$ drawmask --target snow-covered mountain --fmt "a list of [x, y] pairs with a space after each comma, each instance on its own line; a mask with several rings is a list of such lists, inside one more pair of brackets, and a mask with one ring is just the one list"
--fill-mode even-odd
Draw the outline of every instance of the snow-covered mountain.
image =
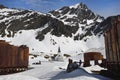
[[82, 3], [79, 3], [73, 6], [65, 6], [57, 10], [49, 11], [51, 12], [47, 13], [58, 19], [63, 21], [65, 24], [70, 25], [77, 25], [79, 23], [80, 24], [84, 24], [89, 25], [96, 22], [101, 22], [104, 18], [99, 15], [92, 12], [86, 5], [81, 2]]
[[17, 45], [22, 45], [22, 44], [26, 45], [30, 48], [30, 52], [39, 53], [57, 53], [58, 49], [59, 46], [61, 50], [61, 53], [65, 54], [72, 54], [70, 55], [79, 54], [88, 51], [93, 51], [97, 49], [99, 51], [105, 50], [104, 49], [104, 41], [103, 36], [98, 36], [99, 34], [94, 32], [97, 28], [97, 24], [98, 26], [102, 20], [103, 21], [104, 18], [94, 13], [89, 9], [88, 9], [86, 5], [82, 3], [72, 6], [66, 6], [60, 9], [51, 11], [49, 13], [45, 14], [38, 12], [30, 10], [14, 9], [10, 9], [1, 5], [0, 6], [0, 39], [3, 39], [8, 41], [12, 44]]
[[98, 24], [104, 20], [104, 18], [97, 14], [96, 14], [89, 9], [86, 5], [82, 3], [79, 3], [73, 6], [66, 6], [61, 8], [61, 9], [51, 11], [47, 14], [51, 15], [51, 16], [56, 18], [62, 21], [64, 24], [72, 26], [78, 26], [76, 27], [77, 31], [74, 36], [75, 41], [76, 40], [85, 38], [83, 37], [85, 36], [94, 34], [94, 32], [96, 29]]

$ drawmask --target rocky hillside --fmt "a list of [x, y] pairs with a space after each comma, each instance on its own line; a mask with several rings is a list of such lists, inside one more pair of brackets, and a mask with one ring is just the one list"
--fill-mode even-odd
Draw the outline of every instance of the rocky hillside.
[[110, 16], [100, 23], [96, 29], [95, 29], [94, 33], [97, 34], [103, 34], [105, 32], [112, 26], [116, 23], [118, 17], [120, 17], [120, 15], [115, 15], [117, 16]]
[[[7, 8], [1, 5], [0, 10], [0, 31], [1, 37], [6, 37], [4, 36], [10, 37], [14, 37], [15, 33], [21, 30], [28, 30], [42, 28], [43, 32], [41, 35], [40, 33], [37, 34], [39, 35], [35, 38], [37, 38], [41, 40], [43, 36], [42, 34], [43, 34], [44, 34], [50, 31], [51, 30], [47, 28], [54, 28], [54, 26], [58, 26], [59, 28], [58, 24], [61, 24], [60, 28], [62, 26], [64, 26], [63, 23], [58, 20], [46, 15], [39, 12], [31, 11], [32, 10], [27, 10], [11, 9]], [[46, 31], [43, 30], [46, 29]], [[53, 34], [55, 34], [54, 32]]]
[[[51, 11], [49, 13], [45, 14], [38, 12], [30, 10], [12, 9], [5, 7], [2, 5], [0, 5], [0, 35], [1, 35], [0, 39], [5, 39], [16, 45], [24, 44], [30, 47], [30, 51], [46, 52], [57, 52], [58, 47], [61, 47], [61, 51], [66, 52], [77, 53], [85, 51], [89, 48], [87, 43], [90, 42], [95, 39], [97, 42], [97, 43], [101, 45], [99, 42], [99, 37], [95, 38], [95, 35], [100, 34], [99, 31], [97, 34], [96, 30], [98, 29], [98, 25], [105, 19], [99, 15], [96, 14], [89, 9], [85, 4], [81, 3], [80, 3], [73, 6], [66, 6], [60, 9]], [[73, 45], [73, 47], [70, 46]], [[92, 47], [93, 48], [97, 46]], [[99, 45], [98, 49], [100, 47]], [[72, 48], [75, 47], [77, 48]]]
[[[51, 32], [51, 34], [60, 37], [58, 36], [65, 35], [66, 37], [70, 37], [74, 36], [74, 39], [77, 40], [80, 38], [81, 40], [84, 36], [88, 35], [92, 35], [92, 33], [96, 27], [103, 19], [103, 17], [98, 16], [100, 15], [95, 14], [90, 10], [89, 10], [85, 4], [81, 3], [73, 6], [67, 7], [67, 6], [60, 9], [59, 10], [51, 11], [46, 15], [47, 14], [41, 14], [43, 13], [28, 10], [10, 9], [7, 8], [2, 5], [1, 4], [0, 15], [0, 29], [1, 27], [0, 33], [2, 37], [6, 36], [10, 37], [14, 37], [14, 35], [17, 31], [22, 30], [28, 30], [33, 29], [44, 28], [43, 30], [38, 32], [38, 36], [35, 37], [40, 40], [40, 41], [44, 39], [44, 35], [49, 32]], [[55, 18], [52, 17], [54, 16]], [[71, 35], [74, 34], [76, 35]]]
[[65, 6], [60, 9], [51, 11], [50, 10], [49, 14], [55, 17], [60, 20], [61, 20], [67, 24], [68, 25], [77, 25], [78, 23], [83, 24], [89, 25], [93, 23], [94, 22], [101, 22], [104, 18], [99, 15], [96, 14], [89, 9], [85, 4], [81, 3], [77, 4], [73, 6]]
[[80, 38], [80, 40], [84, 38], [84, 37], [89, 35], [89, 36], [93, 35], [95, 30], [96, 30], [97, 26], [100, 22], [104, 20], [104, 18], [97, 14], [96, 14], [89, 9], [85, 4], [81, 3], [77, 4], [73, 6], [66, 6], [61, 8], [61, 9], [51, 11], [47, 14], [51, 15], [51, 16], [56, 18], [63, 22], [64, 24], [72, 26], [77, 26], [78, 27], [74, 27], [74, 28], [72, 27], [72, 31], [73, 30], [75, 29], [76, 32], [73, 34], [75, 34], [74, 37], [75, 40], [79, 40]]

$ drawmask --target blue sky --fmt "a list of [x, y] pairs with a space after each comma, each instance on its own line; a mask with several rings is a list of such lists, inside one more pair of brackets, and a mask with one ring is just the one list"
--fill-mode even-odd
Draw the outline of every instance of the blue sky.
[[54, 10], [62, 7], [63, 6], [68, 6], [76, 4], [82, 2], [87, 5], [89, 9], [90, 9], [94, 12], [100, 15], [105, 17], [109, 16], [116, 15], [120, 14], [120, 0], [0, 0], [0, 4], [2, 4], [8, 7], [13, 8], [18, 8], [27, 9], [31, 9], [45, 13], [51, 10]]

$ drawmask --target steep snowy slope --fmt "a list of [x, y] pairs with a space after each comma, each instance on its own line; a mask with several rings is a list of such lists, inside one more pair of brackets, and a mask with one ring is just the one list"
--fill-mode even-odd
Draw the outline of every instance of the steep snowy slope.
[[62, 55], [63, 54], [69, 54], [74, 56], [74, 55], [82, 53], [88, 51], [100, 51], [101, 53], [101, 50], [103, 54], [104, 52], [104, 41], [103, 36], [99, 37], [95, 36], [88, 37], [90, 38], [86, 41], [82, 40], [74, 41], [72, 38], [63, 36], [59, 37], [52, 35], [49, 33], [46, 34], [44, 40], [40, 41], [35, 38], [37, 31], [39, 31], [39, 29], [35, 29], [37, 30], [22, 30], [17, 32], [13, 38], [7, 38], [9, 37], [0, 38], [6, 40], [12, 44], [16, 45], [20, 45], [23, 44], [29, 46], [30, 50], [30, 53], [41, 53], [52, 54], [52, 53], [56, 54], [58, 51], [58, 47], [60, 47]]

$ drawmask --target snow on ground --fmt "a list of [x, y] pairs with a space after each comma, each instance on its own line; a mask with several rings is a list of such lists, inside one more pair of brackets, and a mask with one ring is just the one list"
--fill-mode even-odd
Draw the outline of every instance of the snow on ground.
[[34, 53], [39, 52], [39, 53], [41, 52], [49, 54], [52, 53], [56, 54], [58, 51], [58, 47], [60, 47], [61, 53], [64, 54], [68, 54], [73, 56], [78, 54], [83, 53], [91, 49], [97, 50], [99, 49], [97, 48], [102, 48], [103, 50], [104, 51], [100, 50], [98, 51], [102, 51], [101, 53], [105, 54], [104, 53], [105, 49], [104, 48], [104, 38], [101, 36], [100, 38], [96, 36], [91, 36], [91, 37], [89, 36], [87, 41], [85, 42], [84, 40], [74, 41], [74, 39], [70, 37], [66, 37], [63, 35], [60, 37], [59, 37], [52, 35], [49, 33], [46, 34], [44, 40], [42, 41], [40, 41], [35, 38], [37, 36], [37, 32], [41, 29], [38, 29], [34, 30], [22, 30], [16, 33], [15, 37], [11, 38], [6, 37], [2, 38], [0, 38], [1, 39], [7, 40], [6, 41], [11, 43], [11, 44], [19, 46], [20, 45], [27, 45], [29, 47], [30, 53]]
[[24, 75], [20, 75], [14, 74], [12, 75], [0, 76], [0, 80], [40, 80], [34, 77]]
[[103, 68], [97, 65], [89, 67], [83, 67], [85, 71], [86, 70], [88, 73], [92, 73], [92, 71], [96, 71], [105, 70], [105, 68]]
[[[84, 68], [83, 67], [74, 71], [70, 73], [66, 73], [65, 69], [66, 69], [68, 62], [67, 64], [67, 59], [63, 62], [54, 62], [46, 60], [43, 56], [45, 55], [46, 54], [56, 54], [58, 51], [58, 47], [60, 47], [62, 55], [63, 54], [68, 54], [72, 56], [71, 58], [75, 61], [79, 61], [80, 58], [83, 62], [83, 53], [87, 51], [96, 51], [96, 47], [98, 52], [99, 49], [100, 53], [102, 48], [104, 52], [104, 44], [100, 44], [104, 42], [104, 39], [102, 38], [99, 39], [99, 38], [95, 36], [89, 37], [90, 36], [86, 37], [89, 38], [86, 42], [83, 40], [78, 41], [74, 41], [73, 38], [63, 36], [59, 37], [57, 37], [48, 33], [45, 35], [45, 39], [43, 41], [39, 41], [34, 38], [37, 36], [38, 29], [34, 30], [22, 30], [18, 32], [17, 33], [14, 38], [3, 37], [5, 38], [0, 38], [1, 39], [3, 39], [10, 43], [18, 46], [21, 45], [26, 45], [29, 47], [30, 51], [30, 53], [35, 53], [41, 55], [39, 54], [43, 53], [43, 55], [42, 57], [38, 57], [32, 60], [30, 57], [29, 64], [29, 70], [22, 72], [14, 74], [6, 75], [2, 75], [0, 76], [0, 80], [109, 80], [109, 79], [102, 76], [98, 75], [97, 76], [91, 73], [91, 69], [92, 70], [96, 68], [100, 70], [101, 68], [97, 66], [95, 66]], [[32, 63], [40, 61], [43, 63], [40, 65], [32, 65]], [[64, 69], [59, 69], [61, 67]], [[46, 26], [47, 28], [47, 23]], [[86, 72], [87, 71], [89, 72]]]
[[[2, 75], [0, 76], [0, 80], [111, 80], [108, 78], [104, 77], [100, 75], [96, 75], [91, 73], [86, 72], [91, 70], [89, 69], [94, 69], [90, 67], [85, 69], [85, 71], [82, 67], [73, 71], [69, 73], [67, 73], [65, 69], [66, 69], [68, 63], [66, 58], [66, 60], [62, 62], [52, 61], [48, 61], [42, 58], [39, 58], [41, 61], [41, 66], [40, 64], [38, 65], [33, 65], [30, 63], [36, 61], [36, 59], [38, 60], [38, 58], [37, 58], [35, 59], [30, 59], [30, 62], [29, 69], [26, 71], [13, 74], [6, 75]], [[98, 69], [102, 69], [101, 68], [97, 66], [92, 66], [98, 68]]]

